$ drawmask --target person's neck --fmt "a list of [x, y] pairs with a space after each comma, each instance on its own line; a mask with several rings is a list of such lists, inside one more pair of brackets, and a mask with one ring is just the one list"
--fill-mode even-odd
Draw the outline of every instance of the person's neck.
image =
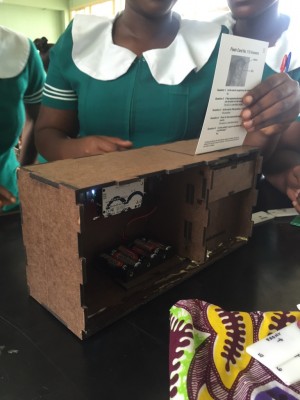
[[262, 40], [268, 42], [270, 47], [275, 45], [276, 42], [280, 37], [284, 31], [288, 28], [289, 22], [288, 17], [279, 13], [278, 6], [277, 4], [268, 8], [264, 13], [254, 17], [253, 18], [237, 19], [234, 28], [234, 35], [246, 37], [253, 39]]
[[159, 18], [150, 18], [137, 13], [130, 9], [129, 10], [125, 9], [124, 11], [116, 21], [114, 28], [114, 39], [115, 43], [128, 48], [135, 52], [138, 56], [145, 51], [156, 48], [164, 48], [169, 46], [176, 36], [179, 28], [178, 22], [171, 12]]

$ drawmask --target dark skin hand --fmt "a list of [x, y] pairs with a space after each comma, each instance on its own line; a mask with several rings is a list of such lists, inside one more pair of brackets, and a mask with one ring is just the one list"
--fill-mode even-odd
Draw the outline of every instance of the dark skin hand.
[[113, 137], [98, 135], [93, 135], [77, 138], [78, 129], [77, 111], [73, 110], [57, 110], [45, 106], [41, 106], [39, 117], [36, 126], [37, 133], [36, 138], [36, 146], [41, 149], [40, 153], [49, 161], [60, 159], [75, 158], [83, 157], [93, 155], [98, 155], [114, 151], [121, 151], [126, 150], [132, 147], [132, 142]]
[[259, 130], [268, 136], [277, 134], [288, 128], [291, 122], [296, 119], [300, 111], [300, 93], [298, 81], [291, 79], [286, 73], [279, 73], [271, 76], [262, 82], [244, 96], [243, 101], [246, 107], [242, 113], [243, 125], [248, 132], [253, 132]]
[[[22, 140], [22, 144], [20, 158], [20, 165], [27, 165], [35, 162], [37, 152], [34, 143], [33, 124], [37, 117], [39, 109], [39, 104], [35, 104], [33, 105], [25, 105], [27, 120], [27, 124], [26, 127], [29, 128], [23, 131]], [[7, 205], [11, 205], [16, 203], [16, 198], [4, 187], [0, 185], [0, 211], [3, 206]]]
[[291, 79], [286, 73], [282, 73], [272, 75], [244, 96], [243, 101], [246, 106], [241, 115], [242, 119], [242, 123], [247, 132], [244, 144], [252, 146], [259, 147], [266, 159], [270, 157], [275, 150], [282, 137], [290, 130], [294, 132], [296, 128], [292, 126], [300, 111], [300, 93], [298, 81]]
[[299, 214], [300, 211], [300, 195], [299, 197], [300, 189], [300, 155], [298, 151], [287, 149], [277, 149], [272, 156], [267, 162], [263, 164], [263, 173], [268, 181], [276, 188], [287, 196], [291, 201], [291, 206], [292, 204]]
[[290, 199], [293, 206], [294, 206], [298, 213], [300, 213], [300, 156], [299, 152], [292, 149], [277, 149], [272, 156], [263, 166], [263, 172], [267, 180], [277, 189], [286, 195]]
[[292, 204], [299, 214], [300, 212], [300, 165], [293, 167], [291, 170], [287, 171], [286, 182], [286, 192], [288, 197], [289, 197], [292, 202]]
[[2, 186], [0, 186], [0, 211], [3, 206], [8, 205], [14, 204], [16, 201], [15, 197], [5, 188]]
[[287, 170], [281, 173], [275, 174], [276, 175], [270, 174], [266, 175], [266, 179], [276, 188], [282, 192], [286, 194], [291, 201], [291, 203], [298, 213], [300, 213], [300, 164]]

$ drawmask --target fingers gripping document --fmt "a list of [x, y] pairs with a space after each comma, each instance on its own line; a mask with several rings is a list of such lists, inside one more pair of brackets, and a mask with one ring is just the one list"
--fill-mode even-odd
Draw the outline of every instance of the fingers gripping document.
[[218, 58], [209, 102], [199, 141], [196, 150], [196, 154], [204, 153], [242, 145], [246, 135], [246, 131], [241, 124], [241, 119], [240, 114], [244, 107], [242, 100], [243, 96], [261, 82], [268, 46], [267, 42], [260, 41], [226, 34], [222, 34]]

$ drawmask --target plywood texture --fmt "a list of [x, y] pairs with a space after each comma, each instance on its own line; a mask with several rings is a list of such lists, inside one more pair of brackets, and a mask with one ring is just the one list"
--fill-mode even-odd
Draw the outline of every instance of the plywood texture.
[[139, 149], [112, 153], [97, 156], [51, 162], [52, 163], [24, 167], [35, 175], [56, 183], [61, 183], [72, 186], [77, 189], [95, 186], [100, 183], [104, 185], [113, 182], [122, 182], [133, 179], [137, 177], [158, 173], [161, 171], [176, 171], [197, 164], [205, 164], [215, 162], [220, 159], [231, 156], [236, 158], [240, 154], [245, 155], [245, 151], [250, 152], [254, 149], [244, 147], [199, 155], [191, 155], [178, 152], [186, 144], [190, 145], [196, 144], [195, 140], [189, 141], [177, 142], [172, 145], [168, 145], [152, 146]]
[[[200, 157], [206, 163], [210, 163], [218, 158], [226, 157], [230, 156], [239, 157], [240, 155], [244, 156], [247, 152], [255, 150], [254, 148], [247, 146], [237, 146], [239, 147], [230, 148], [223, 150], [196, 155], [196, 157]], [[194, 156], [198, 141], [198, 139], [193, 139], [191, 140], [187, 140], [165, 144], [164, 147], [166, 150], [175, 152]]]
[[22, 225], [27, 258], [27, 276], [30, 293], [34, 298], [46, 307], [74, 332], [80, 337], [85, 325], [84, 311], [81, 306], [80, 286], [83, 282], [81, 261], [78, 254], [78, 235], [79, 227], [78, 222], [79, 216], [78, 207], [75, 203], [75, 196], [74, 191], [64, 187], [57, 188], [32, 179], [26, 171], [21, 170], [19, 175], [20, 197], [22, 205]]
[[43, 218], [42, 211], [43, 207], [40, 202], [40, 198], [39, 194], [42, 184], [37, 181], [33, 182], [28, 173], [20, 168], [18, 173], [19, 179], [19, 184], [20, 198], [22, 206], [22, 217], [23, 239], [26, 250], [27, 262], [26, 275], [27, 273], [27, 281], [30, 290], [30, 294], [39, 302], [46, 305], [48, 301], [48, 292], [45, 267], [43, 260], [44, 250], [44, 240], [42, 232], [43, 226]]
[[233, 165], [219, 169], [213, 171], [212, 187], [210, 188], [209, 195], [209, 202], [212, 202], [230, 195], [234, 194], [253, 187], [253, 182], [256, 171], [256, 164], [255, 160], [250, 160], [252, 161], [243, 162], [239, 164]]

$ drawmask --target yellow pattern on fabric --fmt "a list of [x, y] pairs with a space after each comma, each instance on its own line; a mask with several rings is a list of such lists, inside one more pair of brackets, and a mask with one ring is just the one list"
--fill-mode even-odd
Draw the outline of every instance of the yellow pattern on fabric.
[[261, 324], [260, 325], [258, 335], [258, 340], [260, 340], [273, 333], [280, 329], [283, 326], [280, 326], [280, 322], [283, 323], [281, 320], [282, 317], [285, 317], [285, 321], [283, 325], [284, 326], [288, 325], [296, 320], [300, 320], [300, 312], [298, 311], [292, 311], [287, 314], [286, 312], [278, 311], [276, 312], [265, 312], [263, 315], [263, 320]]
[[[222, 316], [223, 311], [219, 306], [209, 305], [207, 312], [208, 319], [217, 336], [215, 341], [213, 353], [213, 359], [219, 375], [225, 387], [229, 389], [233, 386], [238, 376], [248, 365], [251, 359], [251, 357], [245, 350], [247, 346], [253, 343], [253, 324], [249, 313], [243, 312], [230, 313], [235, 316], [235, 325], [227, 318]], [[233, 342], [231, 338], [234, 328], [239, 330], [241, 339], [238, 344], [238, 347], [232, 348]]]

